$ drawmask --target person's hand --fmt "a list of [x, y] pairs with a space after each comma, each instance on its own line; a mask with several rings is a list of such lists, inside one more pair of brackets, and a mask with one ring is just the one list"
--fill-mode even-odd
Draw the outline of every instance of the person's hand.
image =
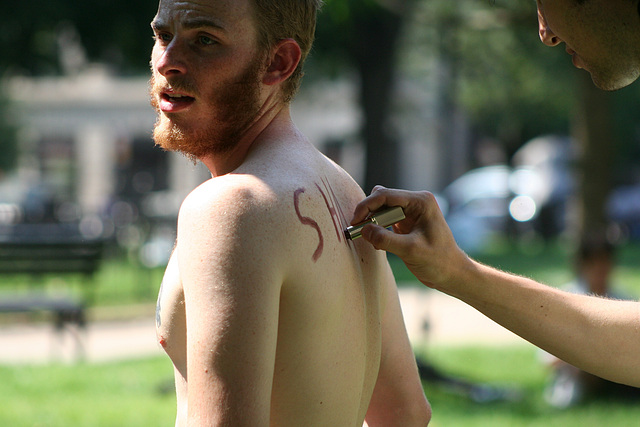
[[368, 215], [386, 206], [390, 207], [399, 206], [403, 208], [406, 218], [393, 226], [394, 232], [373, 224], [365, 226], [362, 231], [363, 238], [379, 250], [383, 250], [393, 253], [401, 258], [413, 274], [427, 286], [437, 288], [454, 279], [456, 275], [470, 260], [457, 245], [433, 194], [429, 192], [415, 192], [402, 190], [388, 189], [377, 185], [370, 195], [356, 206], [351, 225], [365, 221]]

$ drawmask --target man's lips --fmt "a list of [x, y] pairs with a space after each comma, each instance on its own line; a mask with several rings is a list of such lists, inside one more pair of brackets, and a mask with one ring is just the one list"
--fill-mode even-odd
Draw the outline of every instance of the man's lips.
[[568, 47], [566, 47], [566, 52], [570, 55], [572, 56], [572, 61], [573, 65], [577, 68], [584, 68], [580, 57], [578, 56], [576, 52]]
[[161, 111], [167, 113], [176, 113], [187, 109], [195, 102], [195, 98], [186, 94], [171, 90], [165, 90], [160, 92], [159, 101], [159, 106]]

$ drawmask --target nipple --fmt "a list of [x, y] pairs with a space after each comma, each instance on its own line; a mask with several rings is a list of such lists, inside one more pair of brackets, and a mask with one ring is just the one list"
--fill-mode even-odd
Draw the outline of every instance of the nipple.
[[163, 336], [159, 335], [158, 338], [158, 342], [162, 348], [166, 348], [167, 344], [167, 342], [165, 338]]

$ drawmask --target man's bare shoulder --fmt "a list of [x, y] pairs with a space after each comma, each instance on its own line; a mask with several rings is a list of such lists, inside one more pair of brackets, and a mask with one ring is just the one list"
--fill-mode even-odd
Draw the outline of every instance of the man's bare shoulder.
[[249, 175], [234, 175], [230, 174], [208, 180], [196, 188], [185, 198], [180, 209], [178, 220], [178, 239], [188, 238], [197, 240], [208, 237], [214, 238], [219, 245], [235, 244], [250, 240], [261, 239], [264, 243], [256, 248], [273, 249], [268, 242], [269, 237], [282, 222], [279, 218], [286, 209], [282, 200], [281, 190], [255, 176]]
[[225, 175], [208, 180], [196, 188], [185, 198], [180, 209], [180, 216], [187, 216], [192, 220], [194, 216], [204, 215], [208, 216], [213, 215], [220, 217], [248, 214], [254, 209], [262, 210], [276, 203], [277, 194], [271, 186], [254, 176], [248, 175]]

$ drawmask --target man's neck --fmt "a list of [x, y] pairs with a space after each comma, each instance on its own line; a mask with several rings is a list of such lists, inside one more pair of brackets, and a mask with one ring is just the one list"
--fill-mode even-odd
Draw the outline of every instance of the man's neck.
[[214, 178], [223, 175], [230, 173], [242, 165], [252, 150], [265, 140], [267, 135], [284, 126], [292, 125], [289, 106], [281, 103], [272, 104], [268, 109], [261, 111], [257, 118], [242, 136], [240, 140], [233, 150], [225, 153], [214, 153], [198, 158], [209, 170]]

